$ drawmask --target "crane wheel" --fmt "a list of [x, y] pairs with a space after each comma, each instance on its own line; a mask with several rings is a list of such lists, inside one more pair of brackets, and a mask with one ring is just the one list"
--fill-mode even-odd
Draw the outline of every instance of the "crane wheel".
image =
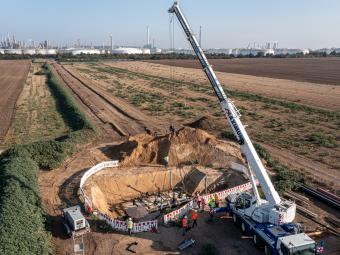
[[263, 241], [260, 236], [258, 236], [255, 232], [253, 236], [253, 241], [254, 245], [258, 248], [263, 248]]
[[241, 229], [243, 234], [247, 233], [247, 226], [245, 222], [242, 222], [241, 225]]
[[233, 214], [233, 217], [232, 215], [234, 225], [237, 226], [239, 225], [239, 220], [237, 216], [235, 215], [237, 214]]
[[264, 250], [265, 255], [271, 255], [272, 254], [271, 249], [268, 245], [265, 245]]

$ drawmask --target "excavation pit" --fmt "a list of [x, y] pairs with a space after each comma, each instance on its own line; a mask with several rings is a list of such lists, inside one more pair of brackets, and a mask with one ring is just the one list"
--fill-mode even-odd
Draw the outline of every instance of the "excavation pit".
[[236, 172], [230, 169], [233, 163], [244, 164], [238, 145], [232, 142], [219, 140], [202, 130], [186, 127], [170, 135], [161, 136], [141, 135], [131, 137], [125, 142], [106, 149], [106, 154], [120, 162], [118, 168], [107, 168], [95, 174], [88, 179], [83, 187], [87, 196], [91, 199], [94, 207], [113, 218], [125, 216], [129, 208], [144, 207], [150, 216], [164, 209], [178, 206], [189, 201], [195, 192], [203, 193], [206, 191], [210, 193], [239, 185], [246, 182], [242, 174]]
[[159, 166], [151, 167], [138, 167], [108, 168], [99, 172], [88, 179], [84, 186], [85, 192], [92, 202], [94, 207], [113, 218], [122, 217], [126, 215], [126, 209], [134, 207], [142, 206], [150, 213], [159, 212], [169, 208], [173, 208], [189, 201], [195, 192], [204, 193], [206, 189], [208, 193], [219, 191], [227, 188], [236, 186], [246, 182], [245, 178], [241, 174], [229, 169], [215, 169], [198, 166], [185, 166], [180, 168]]

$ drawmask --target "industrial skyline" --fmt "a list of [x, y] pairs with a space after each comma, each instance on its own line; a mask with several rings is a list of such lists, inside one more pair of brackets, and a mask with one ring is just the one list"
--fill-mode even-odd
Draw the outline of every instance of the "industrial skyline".
[[[66, 48], [99, 48], [111, 50], [111, 51], [116, 47], [125, 46], [123, 47], [152, 48], [158, 48], [158, 44], [155, 44], [155, 39], [150, 39], [150, 27], [146, 25], [146, 37], [145, 42], [139, 45], [119, 44], [114, 44], [114, 37], [112, 34], [108, 34], [107, 38], [104, 39], [102, 43], [95, 44], [91, 41], [83, 41], [80, 39], [75, 39], [75, 40], [63, 43], [58, 43], [48, 40], [38, 41], [31, 39], [19, 39], [14, 35], [7, 33], [7, 35], [0, 35], [0, 49], [38, 49], [59, 48], [57, 49]], [[215, 48], [213, 47], [205, 49], [241, 49], [239, 48], [248, 49], [298, 49], [298, 47], [289, 48], [282, 45], [277, 41], [267, 41], [265, 42], [249, 42], [234, 48], [220, 47]], [[313, 48], [303, 47], [302, 49], [318, 50], [319, 49], [337, 49], [340, 47], [327, 47]], [[198, 38], [199, 38], [199, 43], [202, 44], [202, 26], [200, 26]], [[190, 50], [189, 44], [187, 47], [173, 47], [176, 49]], [[169, 47], [164, 47], [161, 49], [169, 49], [174, 48], [170, 45]]]
[[[135, 1], [129, 0], [117, 3], [112, 1], [104, 1], [99, 4], [95, 4], [90, 0], [78, 1], [67, 1], [63, 0], [41, 4], [37, 1], [14, 0], [5, 2], [1, 4], [2, 9], [16, 9], [15, 13], [4, 11], [0, 17], [1, 27], [0, 35], [5, 35], [9, 32], [24, 40], [33, 39], [37, 41], [49, 40], [57, 45], [64, 45], [78, 40], [96, 45], [109, 44], [108, 35], [112, 33], [114, 45], [126, 45], [139, 46], [145, 44], [145, 27], [150, 26], [150, 42], [154, 41], [160, 47], [169, 48], [169, 20], [167, 9], [172, 0], [160, 1]], [[280, 1], [273, 3], [268, 0], [258, 2], [243, 0], [233, 2], [213, 0], [208, 2], [201, 0], [184, 0], [180, 2], [191, 17], [191, 24], [197, 34], [202, 24], [202, 43], [205, 48], [227, 48], [246, 47], [249, 42], [256, 42], [279, 41], [282, 47], [293, 48], [323, 48], [340, 47], [340, 34], [335, 32], [340, 19], [337, 11], [340, 7], [340, 2], [335, 0], [329, 0], [326, 5], [322, 0]], [[189, 48], [185, 38], [176, 23], [175, 30], [176, 48]], [[203, 24], [201, 19], [205, 17]]]

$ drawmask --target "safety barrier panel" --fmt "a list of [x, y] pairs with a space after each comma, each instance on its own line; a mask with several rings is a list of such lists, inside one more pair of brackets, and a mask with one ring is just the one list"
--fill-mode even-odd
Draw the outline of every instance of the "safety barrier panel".
[[[85, 208], [90, 207], [92, 208], [92, 202], [90, 198], [86, 195], [82, 187], [86, 181], [89, 177], [105, 168], [114, 167], [118, 167], [119, 163], [119, 161], [107, 161], [98, 164], [94, 166], [87, 171], [85, 173], [82, 177], [80, 181], [80, 192], [84, 199], [85, 207]], [[126, 222], [114, 219], [112, 219], [107, 215], [98, 211], [98, 215], [99, 219], [103, 220], [107, 223], [114, 229], [116, 230], [127, 231], [127, 227]], [[159, 221], [156, 220], [152, 221], [148, 221], [144, 222], [134, 223], [132, 232], [136, 233], [148, 231], [159, 228], [158, 227], [158, 222]]]
[[[99, 212], [98, 215], [101, 220], [103, 220], [113, 228], [113, 229], [126, 232], [128, 231], [126, 222], [114, 219], [112, 219], [107, 215]], [[143, 232], [150, 231], [153, 229], [157, 229], [158, 227], [158, 223], [157, 219], [152, 221], [141, 222], [135, 223], [133, 224], [133, 228], [132, 232], [134, 233], [138, 233]]]
[[[227, 197], [230, 194], [240, 193], [251, 189], [252, 187], [251, 183], [249, 182], [245, 184], [244, 184], [228, 189], [214, 193], [201, 196], [205, 201], [207, 205], [211, 197], [214, 198], [216, 194], [218, 195], [219, 199], [223, 199]], [[164, 215], [163, 220], [166, 225], [169, 221], [183, 217], [186, 213], [192, 209], [194, 205], [192, 200], [185, 205], [176, 210]], [[258, 186], [258, 182], [257, 180], [257, 184]]]
[[118, 167], [119, 163], [119, 161], [115, 160], [117, 161], [106, 161], [98, 164], [92, 167], [87, 171], [85, 173], [82, 177], [80, 181], [80, 190], [82, 197], [83, 195], [85, 206], [85, 208], [89, 208], [87, 207], [93, 208], [92, 202], [88, 196], [85, 193], [82, 187], [83, 187], [84, 184], [89, 177], [105, 168], [114, 167]]
[[84, 184], [89, 177], [101, 170], [105, 168], [114, 167], [118, 167], [119, 163], [119, 161], [115, 160], [117, 161], [106, 161], [98, 164], [94, 166], [87, 171], [85, 173], [82, 177], [80, 181], [80, 188], [82, 189], [83, 184]]

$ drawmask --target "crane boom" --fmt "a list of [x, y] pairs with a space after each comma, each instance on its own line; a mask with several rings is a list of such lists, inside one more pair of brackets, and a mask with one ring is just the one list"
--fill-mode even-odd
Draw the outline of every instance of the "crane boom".
[[256, 176], [265, 195], [266, 199], [270, 204], [275, 205], [280, 204], [281, 200], [270, 179], [243, 125], [240, 120], [238, 111], [230, 99], [226, 95], [213, 70], [206, 57], [181, 10], [177, 0], [169, 10], [169, 13], [175, 13], [194, 51], [197, 56], [204, 71], [213, 88], [215, 93], [219, 100], [221, 108], [230, 124], [237, 139], [240, 145], [242, 153], [245, 155], [249, 165]]

